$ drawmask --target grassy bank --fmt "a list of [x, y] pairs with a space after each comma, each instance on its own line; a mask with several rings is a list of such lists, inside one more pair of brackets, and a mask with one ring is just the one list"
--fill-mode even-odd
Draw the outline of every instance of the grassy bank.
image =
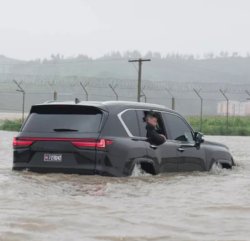
[[[226, 117], [222, 116], [205, 116], [207, 117], [203, 117], [202, 128], [202, 132], [207, 135], [231, 135], [250, 136], [250, 117], [229, 117], [228, 128], [227, 130], [227, 126]], [[19, 131], [21, 127], [21, 122], [20, 118], [15, 120], [0, 120], [0, 130], [13, 131]], [[194, 129], [195, 130], [200, 131], [200, 117], [196, 116], [192, 116], [194, 117], [188, 117], [187, 119]]]
[[21, 119], [17, 119], [15, 120], [0, 120], [0, 130], [13, 131], [19, 131], [21, 127]]
[[[202, 130], [200, 131], [207, 135], [235, 135], [246, 136], [250, 136], [250, 117], [248, 117], [230, 116], [228, 122], [228, 129], [227, 126], [227, 120], [225, 116], [205, 116], [207, 117], [203, 117], [202, 126]], [[194, 129], [199, 131], [200, 129], [200, 117], [188, 117], [187, 119]]]

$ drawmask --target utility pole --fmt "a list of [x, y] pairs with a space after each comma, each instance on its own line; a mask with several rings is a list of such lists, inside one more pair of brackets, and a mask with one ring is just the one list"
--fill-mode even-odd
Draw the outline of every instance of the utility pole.
[[13, 80], [14, 84], [19, 88], [15, 91], [21, 92], [22, 94], [22, 123], [24, 123], [24, 119], [25, 105], [25, 90], [21, 87], [21, 83], [23, 82], [19, 82], [19, 83], [15, 80]]
[[201, 90], [199, 90], [199, 91], [194, 88], [195, 89], [193, 89], [196, 94], [199, 98], [201, 103], [200, 108], [200, 131], [202, 131], [202, 127], [203, 117], [203, 99], [201, 95], [200, 94]]
[[227, 106], [226, 114], [227, 120], [227, 132], [228, 134], [229, 122], [229, 98], [226, 96], [225, 91], [224, 91], [220, 89], [221, 90], [219, 90], [222, 95], [223, 95], [226, 100]]
[[139, 67], [138, 70], [138, 79], [137, 94], [137, 102], [140, 102], [141, 96], [141, 84], [142, 68], [142, 63], [147, 61], [151, 61], [151, 59], [144, 59], [141, 58], [137, 59], [130, 60], [127, 62], [130, 62], [135, 63], [133, 62], [138, 62]]

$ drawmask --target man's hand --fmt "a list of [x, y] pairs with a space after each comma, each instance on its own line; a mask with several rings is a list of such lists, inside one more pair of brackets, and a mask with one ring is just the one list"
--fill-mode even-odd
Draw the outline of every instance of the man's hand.
[[167, 140], [165, 136], [165, 135], [160, 134], [160, 136], [162, 136], [166, 142], [166, 140]]

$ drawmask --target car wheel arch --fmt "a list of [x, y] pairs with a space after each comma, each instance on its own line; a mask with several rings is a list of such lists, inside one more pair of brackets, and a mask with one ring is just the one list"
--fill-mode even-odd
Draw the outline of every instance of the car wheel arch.
[[140, 165], [140, 168], [147, 173], [151, 174], [152, 175], [156, 175], [157, 173], [157, 169], [155, 165], [155, 162], [153, 160], [146, 158], [137, 158], [139, 159], [135, 159], [132, 166], [131, 171], [131, 175], [136, 165]]
[[224, 169], [231, 169], [233, 165], [233, 163], [232, 159], [228, 160], [229, 159], [212, 159], [211, 162], [210, 167], [210, 171], [213, 166], [214, 165], [216, 164], [221, 166], [223, 170]]

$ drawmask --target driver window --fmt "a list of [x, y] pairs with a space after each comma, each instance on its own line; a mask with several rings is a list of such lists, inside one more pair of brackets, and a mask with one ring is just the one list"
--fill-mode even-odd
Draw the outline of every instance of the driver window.
[[169, 139], [184, 142], [194, 142], [193, 136], [192, 132], [190, 128], [184, 120], [175, 114], [165, 113], [164, 115], [163, 113], [165, 124], [168, 128], [168, 129], [169, 135], [170, 133]]

